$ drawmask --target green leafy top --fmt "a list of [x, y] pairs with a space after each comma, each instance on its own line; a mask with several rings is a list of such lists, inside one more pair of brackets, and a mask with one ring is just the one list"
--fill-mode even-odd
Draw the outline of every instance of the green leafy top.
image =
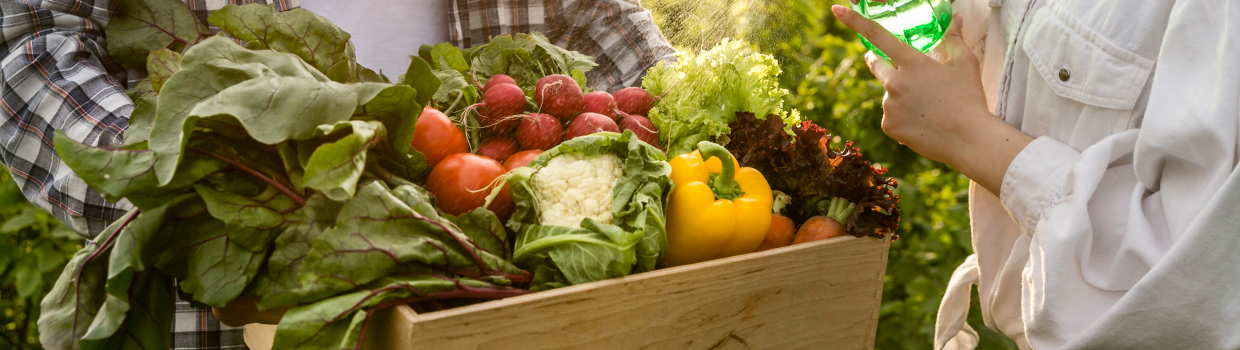
[[337, 27], [325, 18], [304, 9], [297, 9], [280, 12], [276, 11], [273, 6], [240, 6], [231, 4], [210, 13], [208, 21], [230, 35], [247, 43], [246, 48], [263, 49], [293, 54], [336, 82], [353, 83], [361, 81], [382, 82], [387, 80], [360, 66], [356, 62], [355, 50], [350, 40], [350, 35]]
[[780, 87], [777, 77], [781, 72], [778, 64], [772, 56], [753, 52], [747, 43], [725, 39], [711, 50], [699, 54], [683, 53], [678, 62], [670, 65], [661, 62], [647, 72], [642, 84], [651, 94], [662, 97], [650, 112], [649, 118], [660, 132], [660, 141], [671, 156], [692, 152], [698, 142], [724, 137], [730, 132], [729, 124], [735, 122], [737, 112], [750, 112], [758, 116], [777, 115], [791, 125], [800, 119], [798, 113], [785, 111], [782, 106], [788, 91]]
[[126, 68], [142, 70], [146, 68], [148, 55], [158, 50], [169, 48], [175, 52], [193, 45], [210, 36], [210, 32], [205, 23], [200, 22], [190, 9], [178, 0], [116, 0], [111, 9], [112, 15], [105, 29], [105, 34], [110, 57]]
[[556, 46], [540, 33], [525, 34], [504, 35], [492, 37], [489, 43], [475, 47], [468, 52], [472, 67], [479, 74], [485, 77], [500, 74], [510, 75], [521, 86], [534, 87], [538, 80], [548, 75], [561, 74], [572, 76], [582, 86], [587, 86], [583, 74], [598, 66], [590, 56]]

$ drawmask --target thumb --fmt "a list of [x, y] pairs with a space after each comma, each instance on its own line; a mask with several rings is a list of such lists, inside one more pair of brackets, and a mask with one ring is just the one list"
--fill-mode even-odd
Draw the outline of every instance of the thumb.
[[952, 21], [942, 39], [941, 45], [948, 55], [939, 61], [949, 60], [949, 62], [958, 62], [962, 61], [967, 62], [972, 61], [973, 57], [963, 36], [963, 22], [962, 15], [958, 13], [953, 15]]

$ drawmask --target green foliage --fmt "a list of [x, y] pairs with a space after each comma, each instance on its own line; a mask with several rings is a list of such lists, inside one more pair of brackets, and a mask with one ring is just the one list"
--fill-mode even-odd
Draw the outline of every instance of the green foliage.
[[51, 288], [60, 272], [75, 252], [81, 249], [83, 240], [67, 226], [63, 225], [54, 217], [31, 204], [24, 198], [15, 182], [10, 178], [8, 169], [0, 166], [0, 349], [39, 349], [36, 323], [40, 310], [40, 301]]
[[[831, 2], [815, 0], [649, 0], [642, 3], [655, 13], [655, 19], [671, 42], [685, 50], [706, 50], [726, 37], [741, 38], [753, 43], [760, 52], [771, 54], [779, 61], [784, 74], [780, 76], [781, 86], [791, 92], [786, 101], [790, 107], [800, 110], [802, 119], [814, 121], [835, 135], [832, 146], [839, 147], [844, 139], [855, 142], [867, 159], [891, 169], [888, 175], [898, 179], [902, 217], [898, 234], [901, 238], [892, 244], [886, 276], [875, 349], [922, 349], [931, 347], [935, 315], [951, 273], [972, 251], [967, 210], [968, 179], [945, 165], [921, 157], [887, 137], [881, 129], [883, 89], [870, 73], [863, 60], [864, 49], [855, 32], [839, 23], [830, 12]], [[975, 297], [969, 322], [982, 336], [981, 348], [1016, 348], [1011, 341], [983, 326]]]
[[736, 122], [736, 112], [750, 112], [764, 120], [768, 114], [784, 118], [789, 126], [798, 122], [796, 114], [790, 116], [781, 108], [788, 91], [780, 87], [777, 78], [780, 73], [779, 67], [770, 55], [752, 52], [752, 48], [745, 42], [724, 39], [720, 44], [700, 53], [685, 51], [674, 65], [659, 64], [649, 70], [643, 80], [643, 87], [653, 95], [662, 97], [647, 116], [659, 131], [660, 143], [672, 157], [696, 150], [698, 142], [720, 137], [729, 133], [729, 124]]

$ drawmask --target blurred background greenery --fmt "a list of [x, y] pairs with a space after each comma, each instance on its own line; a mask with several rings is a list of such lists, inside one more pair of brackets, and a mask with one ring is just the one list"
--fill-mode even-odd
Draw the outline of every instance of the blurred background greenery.
[[[829, 11], [832, 4], [848, 5], [845, 0], [643, 0], [642, 4], [653, 12], [657, 23], [672, 44], [683, 50], [706, 50], [726, 37], [744, 39], [753, 44], [756, 50], [774, 55], [782, 66], [781, 84], [791, 92], [787, 104], [802, 111], [802, 117], [814, 121], [838, 137], [832, 141], [853, 141], [868, 159], [889, 169], [888, 175], [897, 179], [902, 215], [899, 239], [892, 244], [887, 268], [875, 349], [932, 349], [935, 316], [947, 283], [953, 271], [972, 251], [967, 210], [968, 179], [947, 166], [924, 158], [886, 136], [880, 128], [883, 88], [870, 73], [863, 60], [865, 49], [855, 32], [839, 23]], [[1015, 349], [1015, 344], [1001, 334], [983, 326], [975, 292], [969, 322], [981, 335], [980, 349]]]
[[36, 323], [39, 313], [39, 304], [44, 295], [48, 292], [70, 257], [83, 246], [84, 240], [54, 217], [29, 203], [12, 180], [8, 169], [0, 166], [0, 349], [39, 349]]
[[[836, 141], [853, 140], [870, 160], [889, 169], [889, 175], [898, 179], [903, 215], [898, 239], [892, 246], [886, 275], [875, 349], [923, 349], [932, 347], [933, 328], [936, 312], [946, 285], [955, 267], [972, 252], [967, 213], [967, 178], [940, 163], [930, 161], [891, 140], [880, 130], [882, 89], [862, 61], [865, 50], [854, 32], [838, 23], [830, 13], [831, 0], [645, 0], [641, 3], [653, 12], [657, 23], [671, 42], [683, 50], [707, 50], [726, 36], [751, 41], [757, 50], [774, 55], [782, 64], [782, 85], [791, 92], [787, 103], [837, 136]], [[26, 202], [6, 170], [0, 167], [0, 349], [36, 349], [37, 345], [36, 322], [41, 298], [49, 289], [70, 256], [81, 247], [84, 242], [53, 217]], [[975, 295], [969, 323], [981, 333], [981, 349], [1016, 349], [1012, 341], [982, 325]]]

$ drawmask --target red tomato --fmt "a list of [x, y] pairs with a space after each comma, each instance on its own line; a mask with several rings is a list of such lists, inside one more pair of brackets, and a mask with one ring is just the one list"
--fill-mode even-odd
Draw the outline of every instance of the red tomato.
[[[459, 153], [448, 156], [433, 168], [427, 180], [425, 188], [435, 196], [439, 208], [449, 214], [457, 216], [482, 206], [490, 191], [492, 182], [506, 172], [502, 165], [496, 160], [469, 153]], [[515, 209], [509, 191], [504, 187], [488, 208], [505, 221]]]
[[441, 112], [428, 106], [424, 108], [417, 122], [413, 140], [410, 142], [410, 146], [425, 155], [427, 163], [433, 166], [452, 154], [468, 152], [468, 145], [464, 133], [459, 129]]
[[510, 170], [528, 165], [533, 160], [543, 153], [543, 150], [533, 149], [535, 150], [526, 150], [518, 152], [508, 157], [503, 164], [506, 170]]

